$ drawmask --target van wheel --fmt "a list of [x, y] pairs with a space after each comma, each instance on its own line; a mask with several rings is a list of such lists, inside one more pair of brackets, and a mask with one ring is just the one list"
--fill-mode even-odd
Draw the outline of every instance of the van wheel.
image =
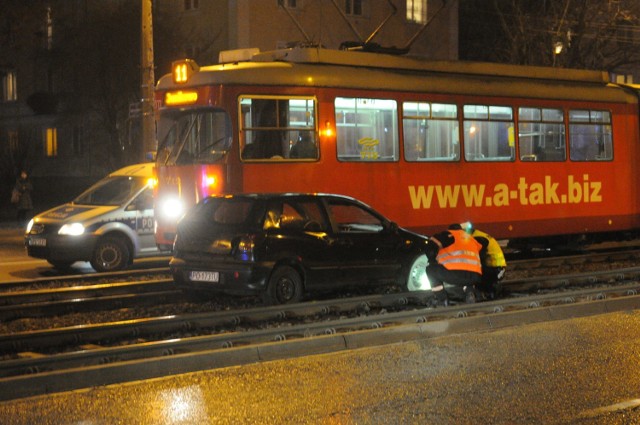
[[428, 264], [428, 260], [425, 254], [421, 254], [414, 257], [410, 263], [407, 272], [406, 279], [404, 284], [406, 292], [407, 291], [431, 290], [430, 284], [426, 275], [426, 267]]
[[110, 237], [106, 237], [99, 240], [91, 260], [90, 261], [91, 266], [98, 272], [107, 272], [121, 270], [128, 266], [130, 255], [129, 251], [125, 243], [121, 239]]
[[294, 268], [287, 266], [281, 266], [274, 270], [268, 283], [266, 291], [264, 295], [264, 300], [266, 304], [285, 304], [298, 302], [302, 299], [303, 291], [302, 279], [300, 275]]

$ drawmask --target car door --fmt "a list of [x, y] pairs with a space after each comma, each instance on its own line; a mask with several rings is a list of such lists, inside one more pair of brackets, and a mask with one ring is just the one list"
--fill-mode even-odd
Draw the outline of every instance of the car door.
[[136, 226], [135, 230], [139, 239], [141, 253], [155, 252], [158, 249], [155, 242], [154, 227], [153, 191], [151, 187], [146, 187], [128, 207], [135, 209], [136, 222]]
[[343, 198], [332, 198], [327, 200], [327, 205], [334, 232], [333, 252], [340, 262], [341, 277], [345, 282], [364, 283], [374, 280], [379, 281], [393, 280], [402, 266], [398, 259], [402, 241], [398, 233], [391, 230], [386, 221], [382, 217], [360, 204]]
[[288, 197], [271, 201], [268, 206], [264, 226], [269, 239], [268, 248], [268, 257], [273, 260], [289, 259], [302, 265], [305, 275], [305, 284], [309, 290], [323, 287], [336, 280], [339, 273], [338, 264], [335, 251], [330, 248], [333, 242], [329, 236], [330, 224], [318, 199], [314, 197]]

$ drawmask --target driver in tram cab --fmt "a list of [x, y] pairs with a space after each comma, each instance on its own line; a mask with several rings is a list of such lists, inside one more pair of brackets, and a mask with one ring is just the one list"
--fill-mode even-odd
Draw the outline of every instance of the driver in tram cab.
[[450, 225], [448, 230], [436, 234], [430, 237], [425, 249], [425, 253], [429, 261], [426, 271], [435, 299], [434, 305], [448, 306], [449, 300], [444, 284], [445, 283], [460, 288], [466, 303], [472, 303], [476, 301], [476, 291], [475, 286], [480, 284], [482, 280], [482, 269], [480, 255], [482, 245], [461, 227], [458, 223]]
[[482, 281], [477, 287], [484, 297], [490, 300], [496, 299], [500, 294], [502, 289], [500, 281], [504, 278], [507, 264], [504, 254], [497, 240], [488, 234], [475, 228], [471, 222], [465, 222], [460, 225], [465, 231], [476, 239], [482, 246], [480, 253], [482, 268]]

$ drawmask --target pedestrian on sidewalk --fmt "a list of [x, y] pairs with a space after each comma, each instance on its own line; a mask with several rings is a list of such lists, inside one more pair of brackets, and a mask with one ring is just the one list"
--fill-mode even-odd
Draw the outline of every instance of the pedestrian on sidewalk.
[[23, 170], [17, 179], [14, 187], [14, 191], [17, 195], [17, 199], [12, 196], [12, 201], [17, 200], [16, 205], [17, 211], [17, 220], [19, 225], [23, 226], [27, 224], [28, 219], [30, 219], [30, 213], [33, 208], [32, 194], [33, 186], [28, 176], [27, 172]]

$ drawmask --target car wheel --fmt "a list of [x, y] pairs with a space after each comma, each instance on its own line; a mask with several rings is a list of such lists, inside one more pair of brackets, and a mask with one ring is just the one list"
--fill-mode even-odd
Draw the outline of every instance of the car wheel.
[[75, 262], [69, 261], [48, 261], [52, 266], [58, 270], [63, 271], [68, 271], [71, 267], [71, 265]]
[[96, 247], [90, 263], [93, 268], [99, 272], [106, 272], [120, 270], [124, 269], [128, 265], [130, 254], [126, 245], [121, 239], [110, 237], [105, 237], [99, 241]]
[[414, 257], [412, 261], [409, 264], [408, 271], [405, 282], [405, 288], [407, 291], [430, 290], [431, 287], [426, 274], [426, 269], [428, 262], [426, 255], [422, 254]]
[[283, 304], [299, 302], [302, 298], [303, 290], [302, 279], [300, 275], [294, 268], [287, 266], [281, 266], [274, 270], [269, 280], [265, 296], [265, 302], [268, 304]]

